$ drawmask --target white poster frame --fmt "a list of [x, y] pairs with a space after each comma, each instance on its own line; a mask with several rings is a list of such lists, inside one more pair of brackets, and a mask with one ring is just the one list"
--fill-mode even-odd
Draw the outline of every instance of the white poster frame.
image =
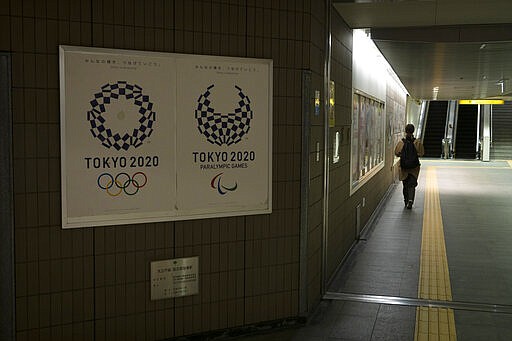
[[[272, 210], [272, 131], [273, 61], [269, 59], [246, 58], [182, 54], [128, 50], [97, 48], [61, 45], [59, 49], [60, 91], [61, 175], [61, 192], [62, 228], [71, 228], [130, 224], [187, 220], [265, 214], [270, 214]], [[70, 175], [67, 168], [66, 150], [67, 146], [67, 137], [70, 132], [66, 132], [66, 86], [70, 86], [65, 82], [66, 68], [65, 54], [68, 52], [74, 53], [115, 55], [126, 56], [169, 58], [174, 60], [183, 59], [195, 59], [202, 61], [241, 63], [261, 65], [268, 70], [266, 87], [268, 88], [266, 108], [268, 113], [266, 130], [267, 129], [268, 140], [263, 142], [267, 145], [265, 158], [268, 166], [266, 170], [261, 170], [262, 174], [266, 179], [267, 198], [265, 207], [256, 208], [246, 207], [242, 203], [241, 208], [235, 208], [230, 210], [218, 212], [211, 208], [194, 210], [192, 214], [190, 210], [184, 213], [175, 208], [171, 211], [152, 215], [151, 213], [128, 213], [96, 216], [74, 217], [68, 215], [68, 193], [67, 182]], [[176, 83], [173, 90], [177, 93], [180, 85]], [[172, 154], [175, 162], [177, 153], [175, 149]], [[180, 166], [175, 164], [174, 175]], [[173, 208], [178, 198], [169, 198], [174, 201]], [[176, 109], [173, 119], [176, 123]], [[177, 181], [173, 175], [172, 181]], [[174, 147], [178, 145], [175, 140]], [[175, 125], [175, 130], [180, 129]], [[174, 138], [178, 135], [174, 133]]]

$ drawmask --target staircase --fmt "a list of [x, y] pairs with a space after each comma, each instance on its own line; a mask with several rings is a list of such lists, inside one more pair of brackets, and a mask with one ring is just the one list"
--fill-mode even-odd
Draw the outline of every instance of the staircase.
[[459, 105], [458, 108], [457, 123], [455, 141], [455, 159], [476, 159], [477, 134], [478, 124], [477, 126], [478, 116], [478, 105]]
[[426, 123], [423, 138], [423, 143], [425, 150], [425, 157], [433, 157], [437, 158], [441, 157], [442, 151], [442, 141], [444, 137], [447, 113], [448, 101], [430, 101], [426, 118]]
[[491, 160], [512, 160], [512, 102], [507, 101], [504, 105], [492, 105], [492, 144], [490, 152], [490, 156]]

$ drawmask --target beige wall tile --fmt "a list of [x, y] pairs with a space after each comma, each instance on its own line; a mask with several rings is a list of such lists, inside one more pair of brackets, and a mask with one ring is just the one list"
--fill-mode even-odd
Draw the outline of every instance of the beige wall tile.
[[[93, 45], [98, 46], [103, 46], [103, 25], [98, 23], [93, 23], [92, 26], [92, 41]], [[93, 19], [94, 21], [94, 17], [93, 15]]]
[[[108, 48], [113, 48], [114, 46], [114, 26], [110, 24], [107, 24], [103, 25], [103, 47]], [[118, 39], [122, 40], [122, 37], [116, 37], [116, 39]]]
[[23, 44], [23, 51], [26, 53], [34, 53], [35, 51], [35, 19], [33, 18], [23, 18], [23, 22], [22, 23], [23, 27], [22, 32], [23, 30], [23, 36], [18, 36], [17, 39], [21, 40]]
[[80, 24], [80, 43], [78, 44], [88, 46], [92, 45], [92, 24], [89, 22], [86, 23], [82, 22]]
[[58, 36], [58, 43], [61, 44], [70, 44], [70, 22], [66, 20], [61, 19], [58, 23], [58, 29], [59, 27]]
[[[13, 52], [23, 52], [23, 39], [20, 39], [20, 37], [23, 37], [23, 19], [19, 17], [10, 17], [10, 50]], [[7, 36], [2, 40], [7, 41]]]
[[[77, 15], [76, 21], [82, 21], [91, 22], [92, 18], [91, 15], [91, 0], [77, 0], [80, 4], [77, 3], [73, 5], [75, 8], [70, 9], [73, 12], [77, 11], [76, 15]], [[74, 18], [75, 14], [73, 14], [73, 18]]]
[[136, 264], [135, 270], [136, 280], [137, 282], [144, 281], [146, 277], [146, 260], [145, 253], [143, 252], [137, 252], [135, 256], [135, 260]]
[[81, 23], [72, 21], [69, 24], [69, 32], [70, 30], [69, 37], [69, 44], [74, 45], [80, 45], [82, 41], [81, 36]]

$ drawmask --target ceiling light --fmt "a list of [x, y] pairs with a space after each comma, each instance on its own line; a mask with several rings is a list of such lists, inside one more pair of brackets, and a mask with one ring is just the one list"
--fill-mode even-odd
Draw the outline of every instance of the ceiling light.
[[432, 92], [432, 96], [433, 100], [437, 100], [437, 96], [439, 91], [439, 87], [435, 86], [437, 87], [433, 87]]

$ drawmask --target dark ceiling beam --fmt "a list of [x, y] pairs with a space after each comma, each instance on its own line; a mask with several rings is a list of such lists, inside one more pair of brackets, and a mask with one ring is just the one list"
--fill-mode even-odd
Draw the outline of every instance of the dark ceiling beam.
[[512, 41], [512, 24], [489, 24], [487, 25], [461, 25], [439, 26], [413, 27], [371, 28], [371, 35], [372, 39], [377, 40], [409, 41], [424, 42], [487, 42]]
[[508, 0], [432, 0], [384, 1], [334, 1], [334, 6], [351, 28], [398, 27], [418, 26], [482, 24], [512, 23], [512, 1]]

